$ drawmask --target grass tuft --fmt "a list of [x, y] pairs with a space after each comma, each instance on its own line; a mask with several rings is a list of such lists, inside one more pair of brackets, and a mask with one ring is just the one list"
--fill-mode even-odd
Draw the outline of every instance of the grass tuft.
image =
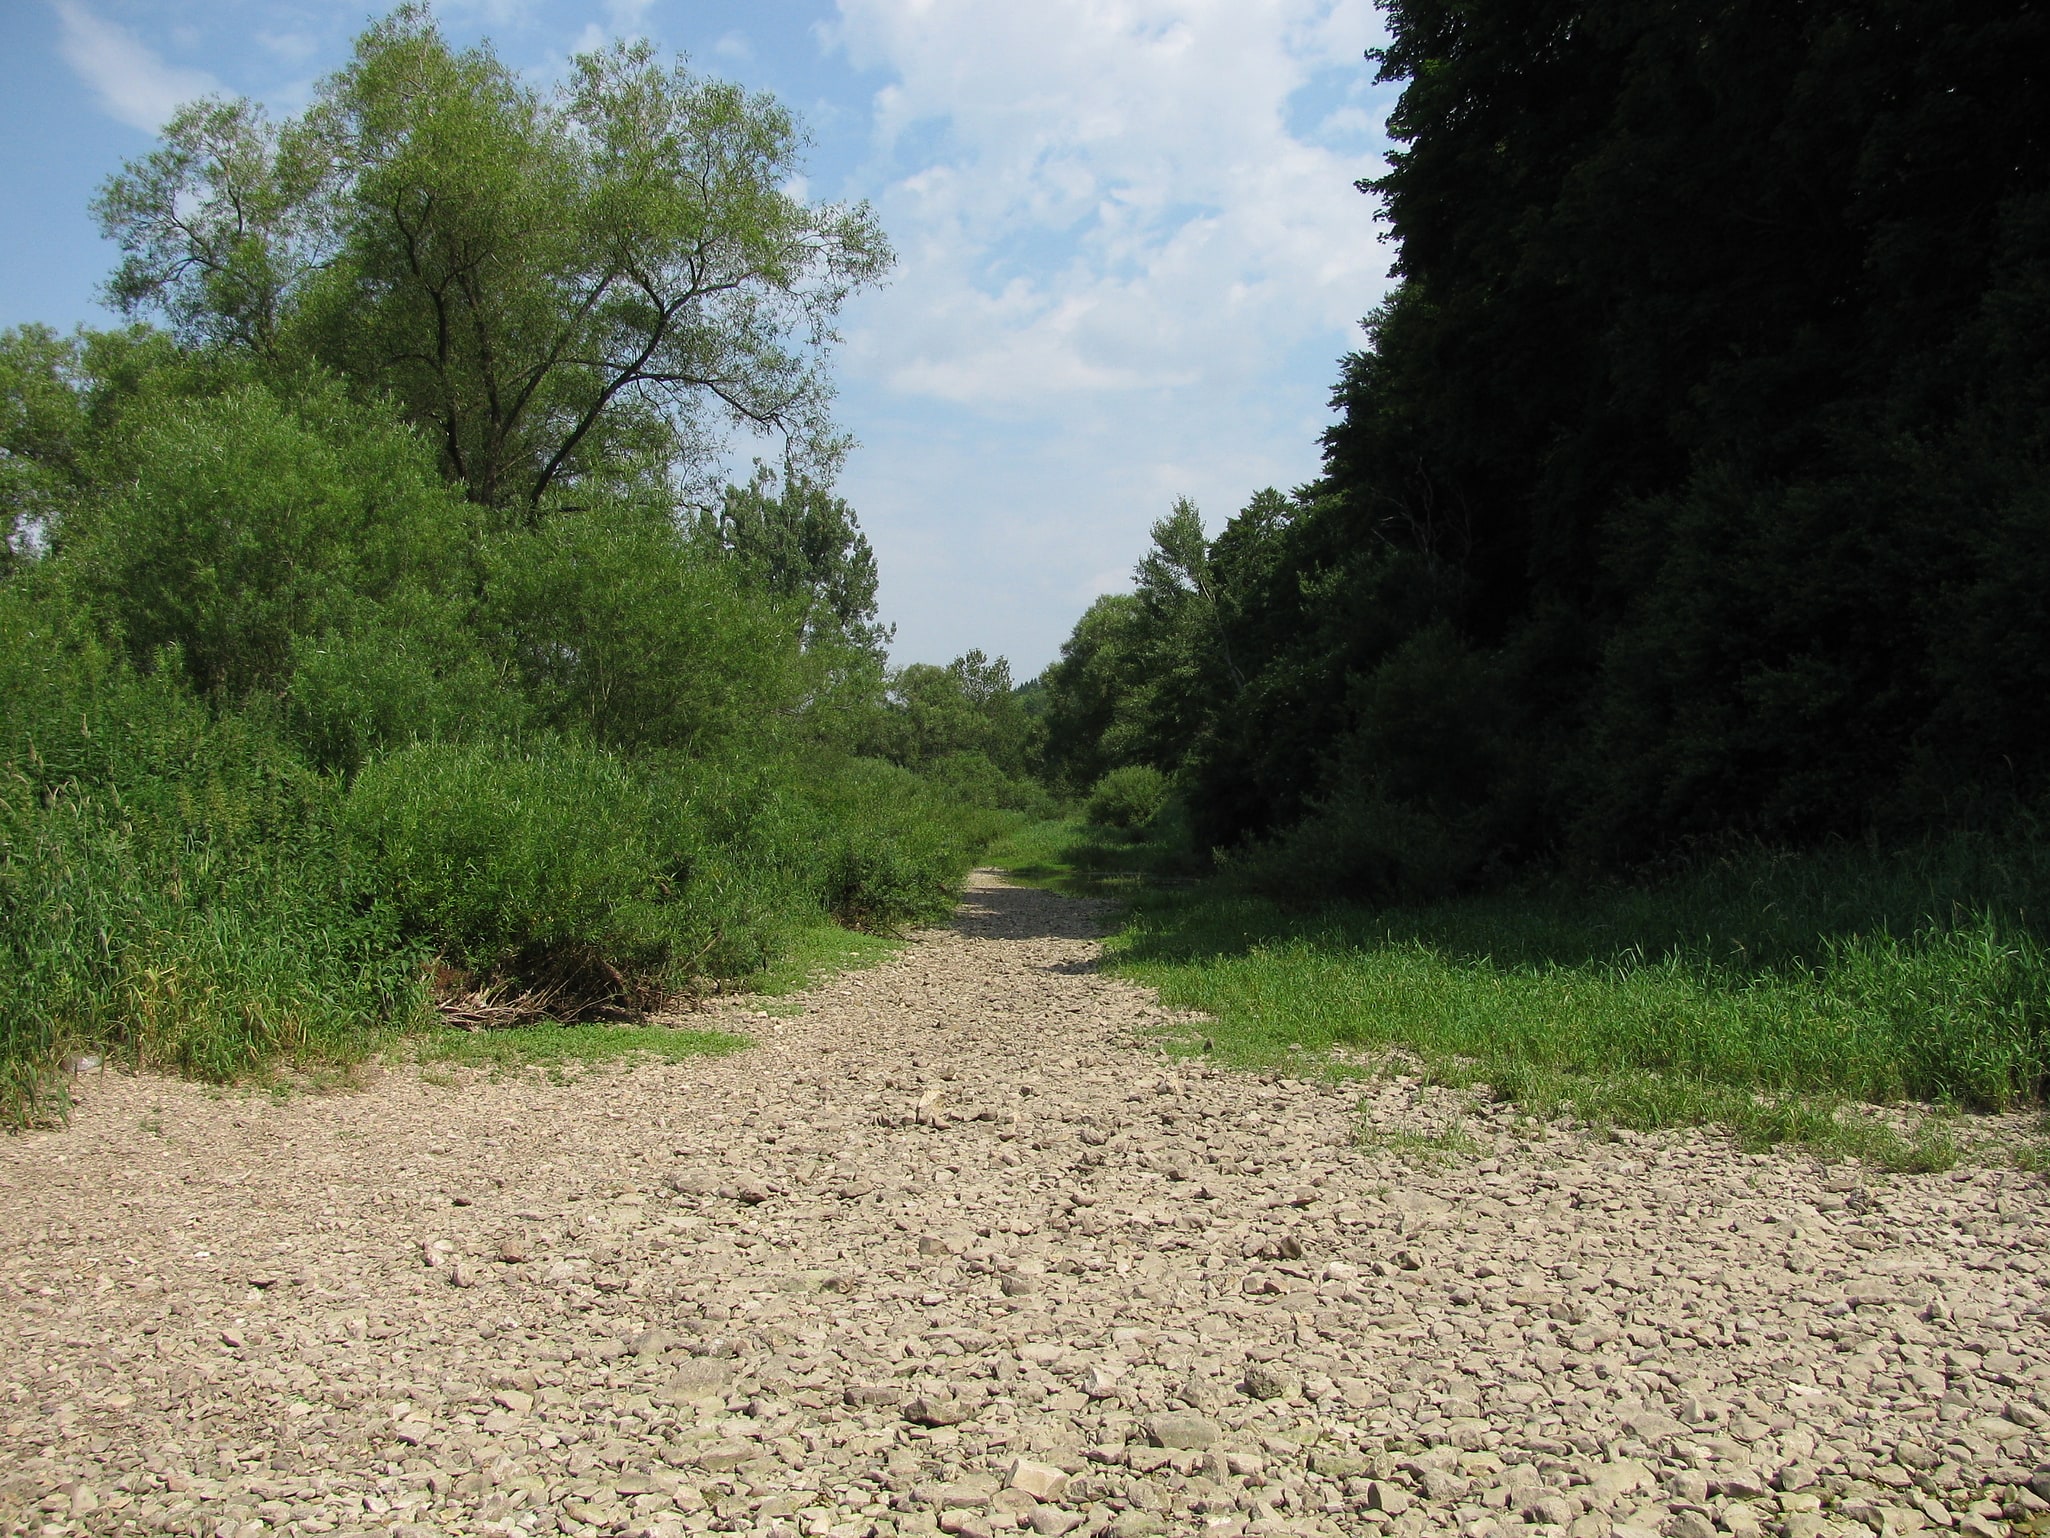
[[721, 1031], [666, 1027], [601, 1024], [547, 1024], [492, 1031], [434, 1030], [410, 1039], [408, 1051], [425, 1068], [467, 1067], [501, 1072], [646, 1058], [672, 1061], [701, 1056], [726, 1054], [752, 1045], [746, 1037]]

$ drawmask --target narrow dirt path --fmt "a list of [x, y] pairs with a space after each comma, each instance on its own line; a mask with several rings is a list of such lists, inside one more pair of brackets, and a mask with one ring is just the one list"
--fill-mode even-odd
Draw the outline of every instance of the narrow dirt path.
[[[109, 1074], [88, 1078], [70, 1130], [0, 1140], [0, 1524], [33, 1532], [257, 1534], [778, 1534], [1379, 1532], [1624, 1538], [2000, 1531], [2044, 1508], [2050, 1352], [2042, 1182], [2001, 1170], [1870, 1181], [1790, 1156], [1744, 1157], [1716, 1138], [1529, 1135], [1410, 1082], [1346, 1091], [1173, 1064], [1148, 1041], [1169, 1019], [1142, 990], [1095, 972], [1091, 906], [980, 877], [958, 917], [884, 967], [824, 985], [788, 1020], [724, 1006], [761, 1047], [723, 1060], [443, 1085], [396, 1071], [360, 1093], [282, 1100]], [[1404, 1162], [1394, 1136], [1460, 1120], [1483, 1154], [1435, 1165]]]

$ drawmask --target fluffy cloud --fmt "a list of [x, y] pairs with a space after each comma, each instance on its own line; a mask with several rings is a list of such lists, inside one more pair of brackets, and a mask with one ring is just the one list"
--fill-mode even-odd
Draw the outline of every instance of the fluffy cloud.
[[[998, 627], [984, 644], [1038, 664], [1090, 597], [1116, 584], [1140, 553], [1147, 525], [1185, 490], [1207, 503], [1214, 524], [1260, 485], [1309, 477], [1338, 355], [1357, 342], [1356, 323], [1384, 291], [1388, 251], [1377, 242], [1372, 206], [1350, 184], [1380, 168], [1384, 111], [1361, 53], [1381, 36], [1369, 0], [1041, 0], [1032, 6], [991, 6], [980, 0], [843, 0], [828, 40], [856, 66], [887, 77], [873, 101], [873, 155], [863, 178], [903, 258], [893, 285], [852, 313], [846, 358], [849, 415], [868, 447], [849, 474], [885, 562], [937, 596], [907, 595], [900, 632], [909, 656], [959, 650], [973, 625]], [[962, 591], [993, 595], [969, 612], [958, 606]]]
[[1278, 348], [1349, 326], [1377, 290], [1387, 258], [1373, 240], [1372, 209], [1349, 185], [1378, 163], [1368, 117], [1336, 110], [1308, 133], [1292, 125], [1291, 100], [1335, 68], [1366, 81], [1360, 53], [1376, 36], [1366, 0], [1044, 0], [1032, 6], [994, 7], [971, 0], [842, 0], [839, 41], [857, 65], [887, 68], [896, 78], [876, 98], [877, 155], [886, 167], [878, 201], [905, 250], [903, 275], [862, 340], [869, 361], [897, 388], [963, 403], [1065, 406], [1080, 394], [1195, 387], [1262, 369]]
[[78, 0], [52, 0], [60, 23], [59, 49], [64, 60], [96, 96], [104, 109], [117, 120], [151, 133], [156, 132], [180, 104], [222, 89], [207, 72], [169, 65], [127, 29], [99, 17]]

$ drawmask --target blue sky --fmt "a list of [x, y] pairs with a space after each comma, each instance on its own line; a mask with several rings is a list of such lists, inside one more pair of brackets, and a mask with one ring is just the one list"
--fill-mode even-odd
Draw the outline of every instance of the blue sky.
[[[1095, 595], [1125, 588], [1151, 522], [1186, 493], [1214, 528], [1262, 485], [1294, 486], [1313, 475], [1338, 361], [1385, 288], [1389, 254], [1353, 181], [1380, 168], [1389, 96], [1360, 55], [1382, 35], [1368, 0], [503, 0], [442, 0], [435, 12], [457, 42], [489, 37], [505, 60], [539, 82], [554, 78], [573, 49], [632, 34], [787, 102], [810, 127], [809, 196], [872, 201], [901, 258], [890, 283], [845, 312], [837, 415], [860, 442], [840, 481], [877, 549], [898, 661], [944, 660], [976, 645], [1036, 673]], [[291, 112], [340, 61], [371, 8], [326, 0], [8, 0], [1, 4], [0, 323], [106, 324], [95, 290], [113, 259], [85, 210], [94, 188], [126, 159], [145, 153], [173, 104], [210, 91], [249, 95]]]

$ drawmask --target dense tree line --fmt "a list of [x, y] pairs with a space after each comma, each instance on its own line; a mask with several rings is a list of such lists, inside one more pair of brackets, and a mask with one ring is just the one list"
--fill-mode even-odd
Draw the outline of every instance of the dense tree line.
[[1631, 863], [1706, 836], [1786, 842], [2003, 817], [2050, 791], [2050, 228], [2050, 14], [2030, 4], [1806, 0], [1712, 6], [1392, 0], [1378, 78], [1401, 85], [1388, 172], [1361, 187], [1382, 202], [1400, 280], [1342, 370], [1321, 480], [1289, 497], [1262, 492], [1210, 542], [1184, 510], [1159, 525], [1135, 594], [1099, 602], [1048, 674], [1050, 766], [1080, 783], [1123, 761], [1172, 770], [1207, 845], [1267, 840], [1297, 875], [1355, 889], [1459, 884], [1542, 856]]
[[[231, 1077], [283, 1055], [350, 1057], [390, 1030], [423, 1022], [435, 992], [524, 1002], [526, 1013], [630, 1013], [679, 990], [750, 974], [822, 921], [888, 926], [945, 913], [972, 853], [1023, 799], [1024, 732], [1001, 660], [890, 671], [872, 550], [831, 479], [845, 446], [829, 420], [832, 319], [849, 293], [882, 277], [891, 253], [867, 208], [809, 204], [790, 194], [804, 139], [784, 108], [624, 44], [580, 58], [560, 89], [535, 90], [485, 47], [452, 49], [420, 6], [373, 24], [304, 113], [276, 123], [249, 102], [201, 101], [175, 114], [158, 148], [107, 183], [96, 208], [125, 255], [109, 287], [134, 324], [71, 336], [29, 325], [0, 338], [0, 1121], [36, 1115], [62, 1052], [89, 1043], [148, 1063]], [[722, 484], [718, 447], [734, 429], [768, 435], [782, 451], [741, 484]]]

